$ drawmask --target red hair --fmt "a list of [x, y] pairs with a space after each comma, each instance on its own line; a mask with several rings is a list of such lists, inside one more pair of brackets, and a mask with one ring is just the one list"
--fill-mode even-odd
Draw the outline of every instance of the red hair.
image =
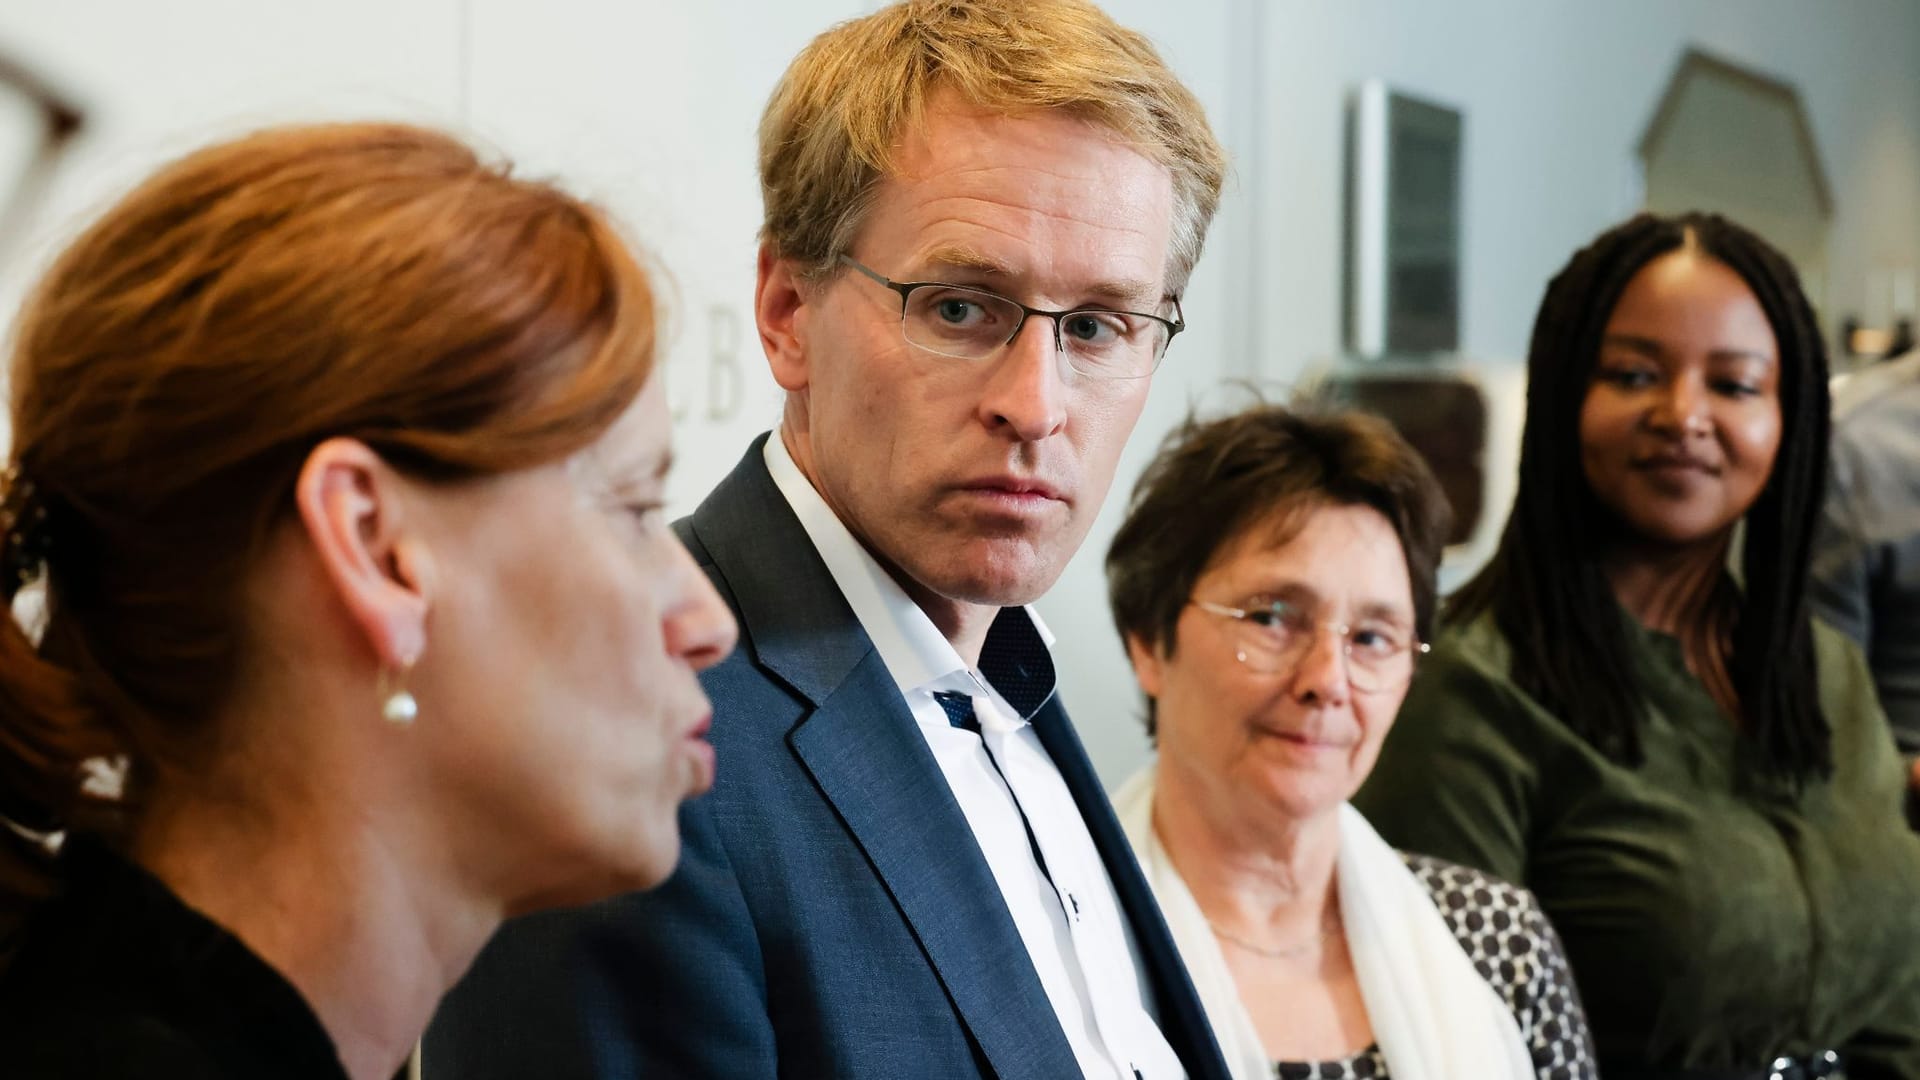
[[[157, 774], [192, 766], [234, 677], [242, 584], [272, 527], [291, 513], [293, 481], [311, 448], [331, 436], [359, 438], [402, 470], [433, 480], [509, 471], [560, 458], [590, 443], [626, 409], [652, 374], [655, 314], [648, 278], [600, 212], [549, 185], [515, 178], [444, 134], [407, 126], [354, 124], [274, 129], [200, 151], [162, 170], [117, 205], [63, 253], [21, 315], [12, 365], [14, 458], [20, 473], [3, 506], [26, 515], [8, 534], [8, 563], [32, 568], [44, 550], [48, 621], [37, 645], [12, 622], [0, 627], [0, 815], [33, 828], [123, 833]], [[0, 827], [0, 925], [8, 905], [44, 892], [52, 882], [43, 846]], [[129, 763], [123, 795], [115, 800], [81, 792], [84, 763], [104, 756]]]

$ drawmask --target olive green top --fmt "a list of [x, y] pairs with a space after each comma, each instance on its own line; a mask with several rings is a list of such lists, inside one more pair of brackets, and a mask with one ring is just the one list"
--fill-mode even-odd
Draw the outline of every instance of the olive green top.
[[1848, 1056], [1850, 1080], [1882, 1076], [1920, 1077], [1920, 841], [1901, 817], [1905, 773], [1859, 651], [1824, 625], [1814, 627], [1821, 705], [1833, 728], [1835, 774], [1794, 796], [1751, 794], [1735, 783], [1736, 730], [1686, 667], [1677, 641], [1625, 619], [1650, 714], [1641, 729], [1646, 764], [1631, 769], [1606, 758], [1510, 681], [1510, 648], [1488, 615], [1442, 635], [1416, 677], [1375, 769], [1354, 801], [1392, 845], [1477, 867], [1533, 890], [1564, 942], [1602, 1061], [1630, 1061], [1668, 1068], [1756, 1068], [1777, 1055], [1837, 1049]]

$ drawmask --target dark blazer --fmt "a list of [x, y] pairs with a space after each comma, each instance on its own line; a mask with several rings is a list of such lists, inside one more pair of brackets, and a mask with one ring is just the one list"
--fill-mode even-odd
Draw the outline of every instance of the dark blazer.
[[[899, 690], [764, 465], [762, 435], [728, 478], [676, 529], [740, 620], [740, 648], [702, 677], [715, 706], [716, 787], [683, 809], [684, 852], [675, 876], [661, 888], [573, 912], [532, 916], [509, 925], [450, 996], [426, 1039], [425, 1072], [430, 1079], [671, 1077], [998, 1078], [1057, 1080], [1081, 1074], [980, 850]], [[1138, 941], [1164, 1033], [1194, 1078], [1225, 1079], [1226, 1069], [1172, 941], [1086, 755], [1056, 697], [1033, 717], [1035, 730], [1081, 809]]]
[[64, 890], [38, 907], [18, 934], [18, 950], [0, 970], [0, 1077], [19, 1080], [349, 1080], [329, 1036], [299, 990], [233, 935], [187, 905], [162, 882], [94, 837], [74, 833], [61, 850]]

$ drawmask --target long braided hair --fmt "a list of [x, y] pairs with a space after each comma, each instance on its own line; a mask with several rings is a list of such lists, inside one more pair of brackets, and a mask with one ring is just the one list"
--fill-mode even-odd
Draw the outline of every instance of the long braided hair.
[[1718, 215], [1655, 216], [1644, 213], [1602, 234], [1573, 257], [1548, 286], [1529, 347], [1527, 405], [1517, 496], [1492, 562], [1453, 597], [1442, 618], [1459, 625], [1489, 610], [1512, 648], [1512, 675], [1518, 685], [1613, 760], [1638, 765], [1643, 759], [1639, 731], [1645, 712], [1623, 622], [1606, 616], [1618, 607], [1601, 562], [1618, 525], [1587, 484], [1581, 465], [1579, 416], [1595, 369], [1604, 328], [1629, 280], [1649, 262], [1688, 243], [1738, 273], [1759, 301], [1778, 343], [1782, 437], [1771, 476], [1746, 515], [1742, 561], [1745, 590], [1737, 612], [1727, 670], [1738, 699], [1745, 754], [1761, 775], [1793, 785], [1832, 773], [1831, 729], [1820, 710], [1806, 591], [1811, 538], [1825, 482], [1829, 427], [1828, 360], [1815, 318], [1790, 263], [1763, 239]]

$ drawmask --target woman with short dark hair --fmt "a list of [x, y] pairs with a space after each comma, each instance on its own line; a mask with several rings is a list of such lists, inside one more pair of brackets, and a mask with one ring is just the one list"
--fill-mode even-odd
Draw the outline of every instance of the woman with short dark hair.
[[1805, 583], [1828, 446], [1827, 362], [1817, 323], [1787, 260], [1753, 233], [1714, 215], [1640, 216], [1610, 230], [1575, 255], [1549, 286], [1534, 328], [1518, 494], [1496, 556], [1447, 606], [1444, 632], [1409, 692], [1402, 719], [1356, 803], [1392, 842], [1478, 867], [1531, 887], [1565, 939], [1608, 1078], [1824, 1076], [1843, 1055], [1847, 1076], [1920, 1076], [1920, 844], [1901, 819], [1904, 774], [1859, 652], [1808, 614]]
[[1116, 809], [1159, 900], [1234, 1075], [1244, 1080], [1284, 1077], [1591, 1077], [1593, 1072], [1585, 1025], [1552, 930], [1525, 891], [1464, 867], [1392, 851], [1345, 802], [1368, 773], [1407, 686], [1435, 614], [1435, 573], [1449, 513], [1426, 464], [1384, 421], [1352, 413], [1316, 415], [1265, 406], [1175, 431], [1142, 478], [1107, 560], [1112, 608], [1147, 700], [1158, 759], [1116, 795]]

